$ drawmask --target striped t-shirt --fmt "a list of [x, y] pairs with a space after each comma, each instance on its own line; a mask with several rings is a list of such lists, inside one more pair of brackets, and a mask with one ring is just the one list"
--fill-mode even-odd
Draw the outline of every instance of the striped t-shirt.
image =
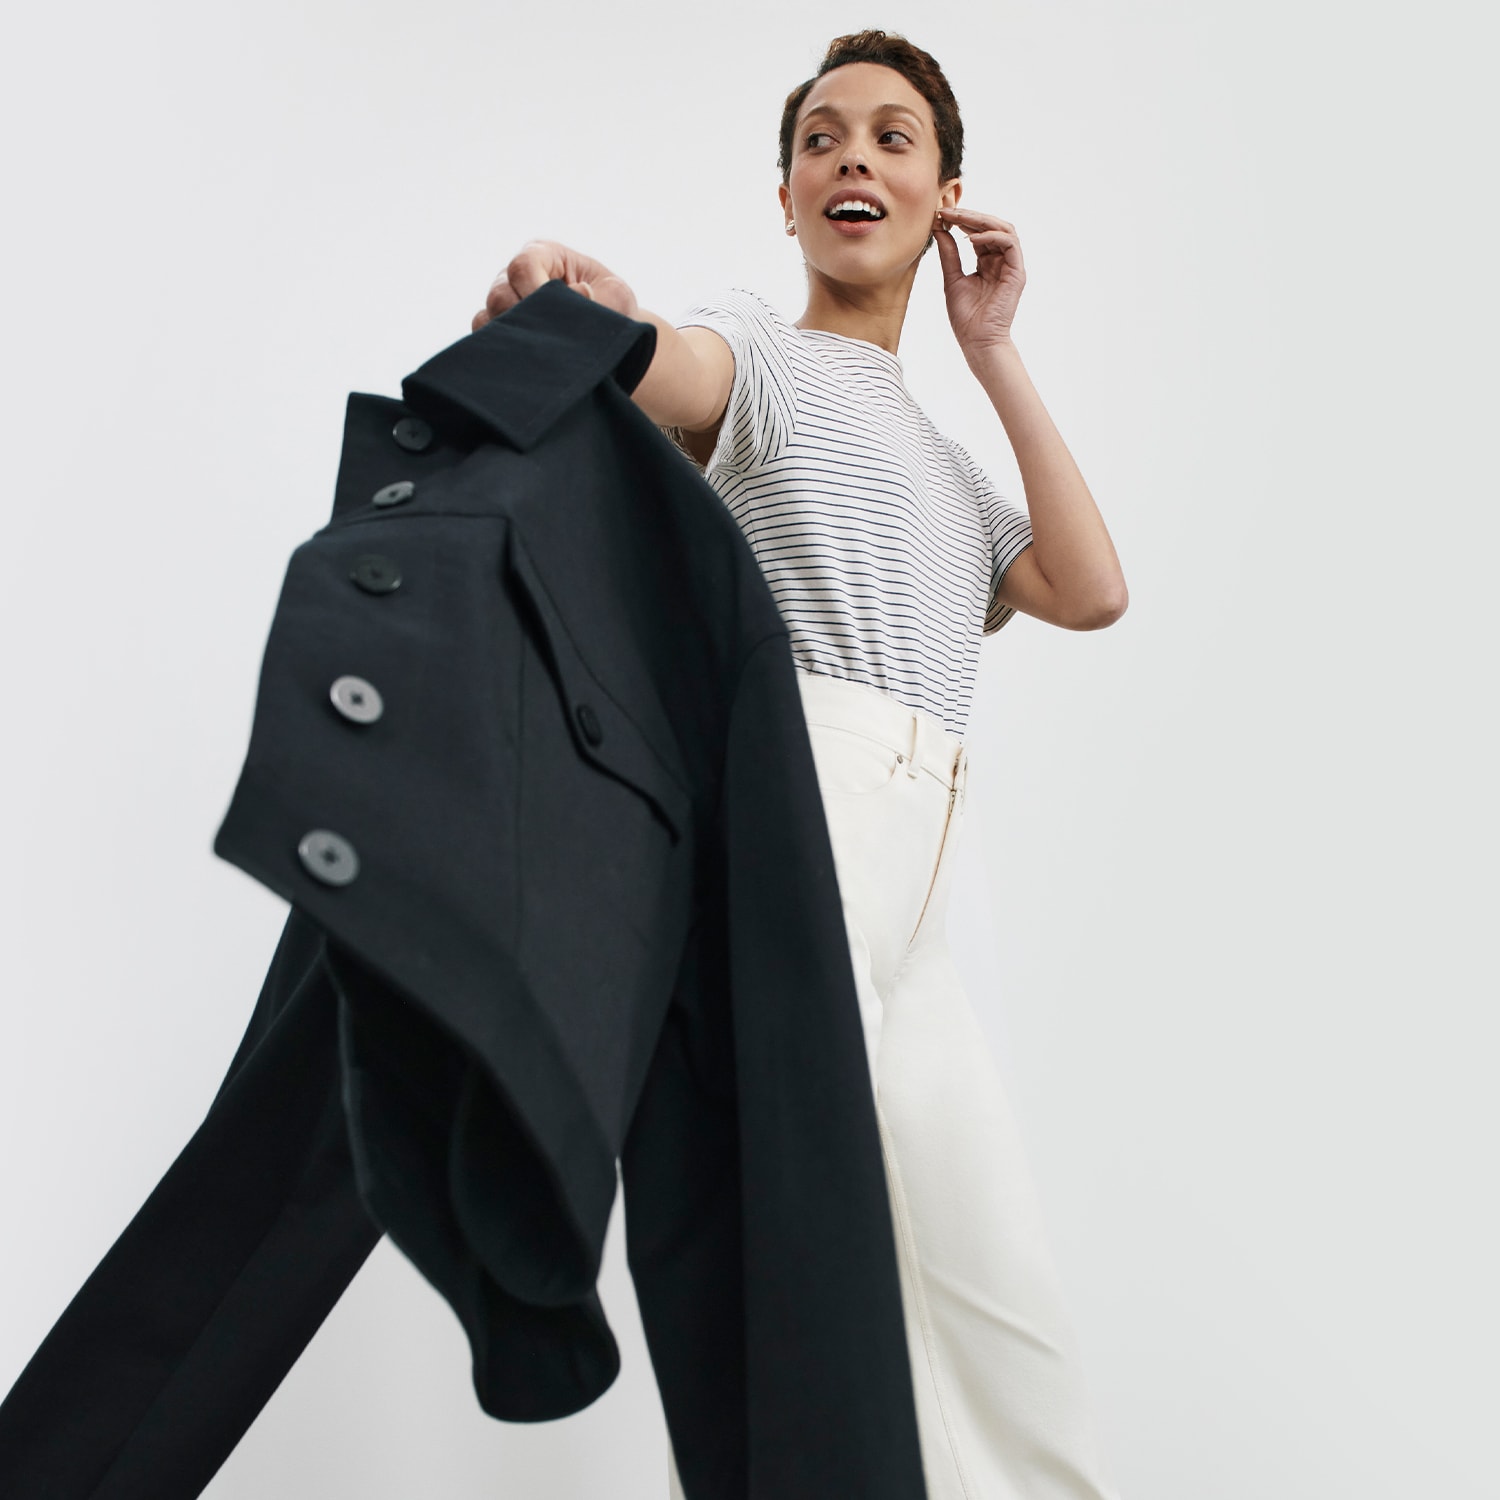
[[734, 380], [716, 446], [703, 472], [747, 536], [788, 628], [794, 662], [808, 671], [870, 685], [935, 716], [962, 737], [970, 714], [981, 638], [1001, 628], [1015, 611], [993, 599], [998, 580], [1032, 538], [1029, 514], [1007, 502], [962, 447], [939, 433], [905, 389], [899, 357], [873, 343], [826, 331], [798, 329], [752, 292], [733, 290], [693, 309], [677, 326], [705, 326], [724, 336], [734, 356]]

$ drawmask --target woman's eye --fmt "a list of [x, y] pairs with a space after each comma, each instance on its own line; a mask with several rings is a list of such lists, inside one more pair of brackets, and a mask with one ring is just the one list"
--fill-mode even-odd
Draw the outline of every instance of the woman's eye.
[[910, 137], [904, 132], [893, 128], [886, 131], [882, 132], [880, 139], [883, 140], [888, 136], [898, 136], [903, 141], [910, 145], [911, 142]]
[[804, 143], [808, 148], [815, 149], [815, 142], [821, 138], [832, 138], [825, 132], [813, 132], [806, 137]]

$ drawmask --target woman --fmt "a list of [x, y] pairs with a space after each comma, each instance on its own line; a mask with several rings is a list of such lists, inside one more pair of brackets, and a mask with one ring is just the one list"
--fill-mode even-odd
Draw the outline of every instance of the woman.
[[[952, 964], [942, 926], [969, 770], [963, 742], [982, 636], [999, 630], [1017, 610], [1066, 629], [1094, 629], [1117, 620], [1127, 604], [1121, 567], [1087, 487], [1029, 380], [1010, 335], [1025, 270], [1013, 225], [959, 206], [962, 129], [954, 96], [934, 59], [899, 36], [869, 31], [835, 40], [815, 77], [788, 96], [781, 128], [781, 198], [787, 234], [798, 237], [808, 273], [808, 306], [794, 326], [752, 294], [736, 291], [698, 308], [679, 327], [639, 308], [629, 286], [597, 260], [554, 242], [529, 242], [494, 283], [475, 329], [552, 277], [658, 330], [656, 353], [633, 398], [697, 460], [746, 533], [788, 624], [844, 903], [892, 1209], [924, 1468], [930, 1500], [1095, 1500], [1108, 1495], [1093, 1445], [1074, 1338], [1020, 1144], [986, 1041]], [[918, 265], [936, 239], [949, 319], [969, 366], [991, 399], [1017, 455], [1031, 514], [1007, 505], [961, 447], [940, 436], [906, 392], [896, 351]], [[978, 268], [964, 274], [953, 228], [969, 235]], [[683, 1493], [669, 1459], [671, 1495]]]

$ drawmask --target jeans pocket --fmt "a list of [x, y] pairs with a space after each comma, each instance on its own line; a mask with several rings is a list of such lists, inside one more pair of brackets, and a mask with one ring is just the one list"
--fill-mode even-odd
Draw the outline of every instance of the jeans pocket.
[[884, 791], [896, 783], [906, 764], [906, 755], [880, 740], [859, 732], [827, 724], [809, 724], [809, 735], [821, 791], [825, 794], [868, 796]]

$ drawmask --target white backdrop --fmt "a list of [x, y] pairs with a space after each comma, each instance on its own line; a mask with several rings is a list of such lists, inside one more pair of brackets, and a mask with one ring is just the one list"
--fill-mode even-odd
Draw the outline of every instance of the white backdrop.
[[[261, 653], [288, 553], [328, 518], [346, 392], [382, 391], [466, 330], [492, 276], [528, 236], [559, 237], [605, 259], [666, 317], [731, 284], [801, 313], [801, 261], [775, 203], [778, 110], [835, 34], [874, 24], [906, 32], [949, 70], [969, 133], [965, 202], [1015, 223], [1029, 269], [1015, 341], [1110, 525], [1132, 594], [1112, 629], [1072, 634], [1020, 616], [985, 645], [972, 738], [974, 787], [950, 930], [1021, 1122], [1083, 1344], [1105, 1450], [1125, 1500], [1477, 1500], [1500, 1493], [1490, 1433], [1499, 1401], [1496, 1174], [1494, 475], [1488, 461], [1496, 393], [1494, 154], [1478, 8], [1269, 3], [827, 4], [561, 6], [332, 0], [92, 2], [10, 20], [1, 62], [5, 439], [3, 1009], [0, 1013], [0, 1389], [5, 1389], [201, 1119], [246, 1022], [283, 919], [283, 904], [209, 851], [245, 751]], [[478, 1411], [458, 1321], [402, 1256], [383, 1243], [208, 1491], [213, 1500], [664, 1499], [665, 1430], [622, 1253], [618, 1203], [601, 1295], [623, 1345], [624, 1373], [595, 1406], [559, 1424], [500, 1425]], [[1010, 446], [947, 328], [934, 253], [921, 271], [900, 352], [914, 396], [1019, 497]]]

